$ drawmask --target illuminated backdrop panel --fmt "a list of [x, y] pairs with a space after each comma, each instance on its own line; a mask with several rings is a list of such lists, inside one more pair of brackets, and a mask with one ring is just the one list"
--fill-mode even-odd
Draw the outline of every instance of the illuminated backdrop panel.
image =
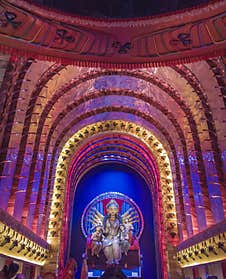
[[140, 240], [141, 255], [142, 253], [145, 261], [143, 262], [144, 268], [144, 275], [146, 279], [148, 275], [153, 274], [152, 279], [156, 278], [155, 240], [154, 237], [153, 214], [151, 195], [147, 185], [140, 175], [139, 175], [133, 170], [124, 165], [109, 163], [109, 164], [98, 166], [87, 172], [78, 184], [75, 194], [71, 232], [71, 241], [70, 252], [71, 256], [75, 257], [79, 265], [79, 270], [77, 277], [78, 279], [82, 263], [82, 255], [85, 250], [86, 241], [81, 229], [81, 218], [85, 207], [97, 196], [103, 193], [112, 191], [119, 192], [128, 196], [133, 199], [140, 209], [143, 215], [145, 227]]

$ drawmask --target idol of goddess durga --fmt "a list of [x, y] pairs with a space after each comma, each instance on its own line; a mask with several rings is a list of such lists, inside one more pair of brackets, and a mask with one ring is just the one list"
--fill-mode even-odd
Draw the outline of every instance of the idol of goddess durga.
[[95, 225], [95, 230], [92, 234], [91, 239], [91, 245], [92, 255], [99, 256], [99, 252], [103, 249], [104, 254], [107, 260], [107, 265], [119, 264], [121, 257], [122, 253], [127, 254], [132, 238], [133, 234], [133, 226], [132, 224], [138, 221], [138, 216], [131, 208], [125, 212], [122, 216], [119, 213], [119, 204], [113, 199], [107, 204], [106, 209], [107, 213], [104, 217], [97, 209], [93, 208], [93, 213], [91, 218], [91, 222]]

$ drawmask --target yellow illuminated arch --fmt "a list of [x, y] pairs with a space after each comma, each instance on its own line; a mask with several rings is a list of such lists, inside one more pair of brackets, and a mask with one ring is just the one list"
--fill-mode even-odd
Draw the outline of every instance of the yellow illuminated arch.
[[[65, 196], [67, 175], [71, 160], [79, 146], [88, 138], [103, 133], [116, 132], [128, 134], [139, 139], [148, 147], [156, 161], [160, 176], [160, 186], [162, 194], [162, 202], [164, 225], [165, 229], [170, 233], [177, 235], [177, 223], [175, 199], [170, 161], [167, 152], [159, 140], [148, 130], [134, 123], [120, 120], [109, 120], [107, 121], [98, 122], [86, 126], [75, 133], [65, 144], [60, 153], [57, 163], [54, 182], [50, 212], [49, 221], [47, 240], [52, 246], [52, 256], [51, 263], [55, 263], [57, 266], [61, 236], [61, 228], [64, 210], [64, 200]], [[53, 226], [52, 224], [58, 224]]]

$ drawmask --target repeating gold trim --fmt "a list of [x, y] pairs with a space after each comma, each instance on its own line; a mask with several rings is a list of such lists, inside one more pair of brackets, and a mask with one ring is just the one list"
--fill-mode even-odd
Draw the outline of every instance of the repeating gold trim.
[[21, 233], [18, 232], [14, 229], [0, 221], [0, 254], [28, 262], [41, 266], [45, 264], [47, 258], [48, 258], [49, 251], [50, 250], [43, 247], [34, 241], [30, 240], [30, 239]]
[[181, 267], [183, 268], [208, 263], [225, 260], [226, 258], [226, 232], [224, 232], [216, 235], [190, 246], [185, 249], [180, 250], [177, 254], [177, 260]]
[[52, 247], [55, 252], [59, 250], [60, 244], [60, 234], [63, 215], [67, 173], [70, 163], [70, 161], [76, 150], [85, 140], [95, 135], [102, 133], [116, 132], [125, 133], [135, 137], [142, 141], [149, 148], [157, 163], [160, 175], [160, 185], [162, 192], [162, 203], [164, 219], [165, 232], [170, 234], [174, 238], [177, 234], [177, 222], [175, 200], [173, 185], [172, 175], [169, 158], [167, 153], [160, 141], [148, 130], [134, 123], [126, 121], [116, 120], [112, 120], [108, 121], [98, 122], [94, 124], [88, 125], [75, 133], [66, 143], [62, 149], [59, 156], [56, 169], [55, 176], [50, 213], [47, 240], [52, 246]]

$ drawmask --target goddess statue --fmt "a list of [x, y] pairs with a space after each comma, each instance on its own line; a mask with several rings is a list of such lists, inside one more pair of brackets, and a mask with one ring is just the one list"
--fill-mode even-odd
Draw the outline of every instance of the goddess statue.
[[121, 258], [120, 236], [121, 232], [120, 227], [122, 223], [121, 219], [119, 215], [119, 206], [116, 201], [112, 199], [106, 206], [107, 210], [107, 214], [104, 219], [103, 223], [104, 231], [103, 250], [105, 255], [107, 259], [107, 264], [110, 265], [114, 264], [118, 265]]
[[88, 278], [88, 273], [93, 274], [98, 270], [105, 270], [104, 275], [113, 275], [106, 272], [110, 271], [119, 270], [123, 268], [130, 270], [130, 272], [136, 268], [140, 267], [140, 251], [138, 242], [143, 230], [143, 217], [141, 211], [134, 201], [125, 195], [117, 192], [106, 192], [94, 198], [84, 209], [81, 221], [81, 228], [84, 235], [87, 239], [86, 247], [83, 264], [82, 271], [83, 276], [80, 278]]
[[91, 236], [91, 255], [99, 257], [99, 253], [102, 249], [107, 260], [107, 265], [118, 265], [120, 261], [123, 252], [126, 256], [129, 249], [133, 236], [133, 223], [138, 221], [138, 216], [136, 212], [131, 208], [127, 210], [124, 214], [120, 215], [119, 212], [119, 205], [115, 199], [111, 199], [106, 206], [107, 215], [103, 216], [96, 208], [92, 208], [92, 211], [90, 215], [90, 220], [95, 227], [95, 229]]

